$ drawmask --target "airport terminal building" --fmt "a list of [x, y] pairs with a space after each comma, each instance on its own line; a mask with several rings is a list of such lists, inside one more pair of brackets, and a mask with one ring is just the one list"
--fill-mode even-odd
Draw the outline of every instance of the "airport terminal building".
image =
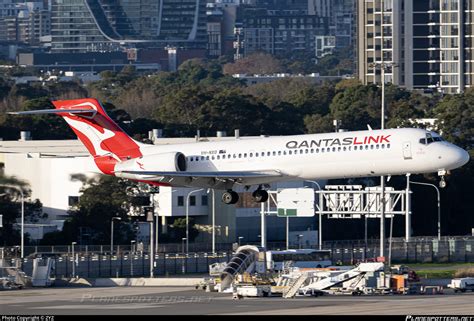
[[[32, 140], [28, 133], [24, 133], [19, 141], [0, 141], [0, 161], [4, 166], [4, 174], [26, 180], [30, 185], [32, 199], [39, 199], [43, 205], [43, 212], [49, 215], [46, 221], [26, 225], [26, 232], [40, 240], [44, 233], [60, 229], [69, 215], [68, 210], [77, 203], [81, 195], [82, 181], [75, 178], [79, 173], [91, 177], [98, 175], [93, 159], [79, 140], [60, 140], [56, 141]], [[236, 242], [240, 238], [247, 242], [260, 242], [261, 207], [259, 203], [253, 203], [250, 190], [246, 191], [242, 188], [237, 190], [240, 194], [240, 202], [233, 207], [221, 203], [221, 191], [210, 191], [204, 190], [190, 195], [189, 213], [200, 232], [195, 242], [211, 242], [212, 199], [215, 195], [215, 210], [216, 240], [219, 244]], [[159, 217], [160, 231], [167, 233], [167, 227], [178, 217], [186, 217], [186, 197], [192, 188], [182, 188], [160, 187], [159, 193], [152, 194], [154, 213]], [[290, 231], [298, 231], [297, 235], [304, 234], [302, 241], [305, 245], [315, 245], [317, 238], [317, 217], [302, 217], [290, 219]], [[267, 241], [281, 241], [285, 240], [286, 218], [269, 215], [266, 218]], [[195, 143], [197, 138], [156, 138], [155, 144]], [[273, 184], [270, 189], [304, 187], [305, 181]], [[149, 236], [149, 230], [146, 223], [142, 223], [138, 237], [146, 241]], [[213, 137], [200, 139], [208, 140], [233, 140], [237, 137]]]

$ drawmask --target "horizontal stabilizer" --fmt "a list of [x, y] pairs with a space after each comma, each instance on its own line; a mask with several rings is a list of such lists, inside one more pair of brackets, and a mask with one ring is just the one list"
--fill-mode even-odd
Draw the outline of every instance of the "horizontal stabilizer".
[[58, 114], [62, 113], [77, 114], [81, 114], [86, 116], [91, 117], [95, 115], [97, 111], [92, 109], [46, 109], [42, 110], [33, 110], [29, 111], [13, 112], [9, 112], [6, 114], [17, 115], [27, 115], [46, 114]]

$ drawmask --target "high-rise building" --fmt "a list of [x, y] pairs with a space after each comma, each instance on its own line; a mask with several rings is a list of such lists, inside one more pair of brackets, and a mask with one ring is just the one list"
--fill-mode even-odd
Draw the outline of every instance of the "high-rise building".
[[254, 5], [241, 6], [239, 18], [240, 25], [237, 31], [236, 37], [238, 41], [234, 46], [240, 50], [237, 56], [241, 57], [256, 51], [264, 51], [274, 54], [284, 56], [296, 54], [303, 54], [307, 57], [316, 58], [319, 51], [317, 43], [324, 37], [334, 37], [335, 41], [334, 48], [346, 48], [352, 46], [354, 19], [355, 0], [287, 0], [283, 1], [271, 0], [257, 0]]
[[329, 18], [324, 16], [308, 14], [308, 0], [289, 0], [285, 1], [267, 0], [257, 0], [255, 6], [243, 6], [240, 10], [240, 27], [236, 30], [238, 34], [238, 42], [234, 46], [239, 49], [239, 56], [245, 56], [258, 51], [262, 51], [281, 56], [289, 56], [295, 54], [304, 55], [308, 57], [315, 57], [316, 48], [316, 36], [329, 35]]
[[0, 17], [0, 40], [6, 41], [23, 43], [32, 46], [36, 46], [40, 45], [41, 38], [50, 35], [50, 12], [44, 9], [43, 2], [39, 1], [34, 2], [18, 3], [15, 4], [15, 9], [7, 12], [12, 14], [12, 15]]
[[474, 0], [360, 0], [358, 4], [358, 38], [358, 69], [359, 79], [364, 83], [381, 83], [380, 63], [385, 62], [386, 68], [385, 81], [411, 89], [430, 90], [448, 93], [457, 93], [474, 84]]
[[190, 48], [205, 48], [207, 40], [205, 8], [205, 0], [143, 0], [139, 1], [123, 0], [52, 0], [52, 52], [69, 52], [74, 53], [96, 51], [110, 51], [119, 50], [123, 46], [140, 46], [144, 44], [150, 46], [165, 47], [169, 45]]

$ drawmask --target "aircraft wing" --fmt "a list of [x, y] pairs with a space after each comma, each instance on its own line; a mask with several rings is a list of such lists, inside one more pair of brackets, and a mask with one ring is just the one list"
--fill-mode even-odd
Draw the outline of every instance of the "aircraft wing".
[[216, 171], [194, 172], [174, 172], [152, 171], [138, 171], [125, 170], [121, 171], [116, 171], [115, 174], [128, 174], [135, 175], [152, 176], [170, 178], [212, 178], [226, 180], [237, 180], [253, 178], [266, 178], [281, 177], [284, 175], [280, 172], [275, 170], [249, 171]]

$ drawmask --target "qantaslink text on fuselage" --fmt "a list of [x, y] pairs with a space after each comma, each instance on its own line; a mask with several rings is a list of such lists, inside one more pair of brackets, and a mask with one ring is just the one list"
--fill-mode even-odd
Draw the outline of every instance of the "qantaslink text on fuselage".
[[338, 138], [327, 138], [316, 140], [290, 141], [286, 143], [286, 148], [290, 149], [321, 147], [346, 146], [352, 145], [356, 145], [377, 144], [390, 143], [390, 139], [391, 135], [379, 135], [377, 136], [354, 137]]

